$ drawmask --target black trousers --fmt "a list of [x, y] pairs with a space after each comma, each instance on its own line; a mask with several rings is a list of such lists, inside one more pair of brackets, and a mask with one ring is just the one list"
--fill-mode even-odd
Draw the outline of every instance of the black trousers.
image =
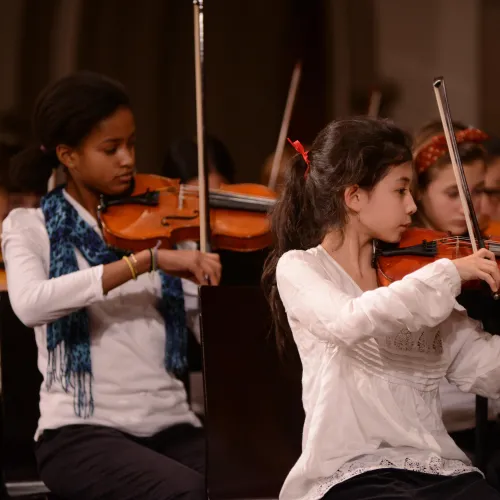
[[472, 500], [500, 500], [500, 494], [487, 483], [479, 473], [473, 472], [450, 477], [396, 469], [380, 469], [361, 474], [334, 486], [328, 491], [322, 500]]
[[[489, 483], [500, 492], [500, 426], [498, 421], [489, 421], [487, 429], [488, 436], [487, 449], [487, 460], [485, 466], [484, 472]], [[465, 452], [470, 455], [475, 454], [475, 428], [451, 433], [450, 435], [458, 446]]]
[[177, 425], [148, 438], [136, 438], [109, 427], [89, 425], [73, 425], [54, 430], [45, 431], [36, 445], [36, 455], [41, 479], [55, 495], [65, 500], [165, 500], [169, 499], [190, 500], [205, 500], [205, 448], [204, 431], [189, 425]]

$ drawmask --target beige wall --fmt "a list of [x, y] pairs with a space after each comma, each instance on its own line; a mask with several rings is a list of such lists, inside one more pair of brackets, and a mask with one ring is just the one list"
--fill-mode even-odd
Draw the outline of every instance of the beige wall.
[[482, 50], [480, 56], [481, 67], [480, 74], [480, 105], [482, 124], [488, 132], [500, 135], [500, 66], [499, 62], [500, 48], [500, 1], [496, 0], [482, 0], [481, 27], [481, 44]]
[[376, 67], [380, 77], [394, 81], [400, 89], [400, 98], [394, 109], [394, 119], [405, 126], [411, 128], [420, 126], [423, 122], [438, 117], [432, 84], [433, 77], [444, 76], [446, 83], [453, 118], [473, 124], [479, 124], [480, 119], [479, 98], [479, 68], [481, 5], [480, 1], [472, 0], [374, 0], [375, 12], [377, 56]]
[[472, 0], [374, 0], [376, 33], [376, 68], [380, 78], [394, 81], [400, 89], [401, 95], [395, 108], [393, 117], [396, 121], [409, 128], [418, 127], [424, 122], [438, 116], [432, 85], [434, 76], [444, 76], [446, 83], [453, 118], [473, 124], [480, 124], [480, 110], [479, 103], [480, 79], [479, 68], [481, 7], [481, 1]]
[[329, 106], [332, 112], [331, 117], [343, 117], [352, 114], [366, 113], [371, 90], [377, 83], [375, 49], [376, 51], [373, 0], [326, 0], [329, 30], [327, 57], [327, 73], [329, 77], [328, 87], [330, 91]]

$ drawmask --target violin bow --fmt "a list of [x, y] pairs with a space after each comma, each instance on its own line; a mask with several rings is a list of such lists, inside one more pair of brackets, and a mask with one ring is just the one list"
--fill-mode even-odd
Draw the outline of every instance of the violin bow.
[[367, 112], [367, 116], [371, 118], [378, 118], [380, 111], [382, 96], [382, 92], [378, 89], [373, 89], [370, 95], [368, 108]]
[[[477, 247], [484, 248], [485, 246], [481, 233], [473, 205], [463, 167], [458, 151], [458, 147], [452, 121], [445, 85], [444, 78], [440, 77], [434, 79], [433, 85], [441, 119], [454, 172], [463, 209], [466, 220], [467, 227], [473, 251], [477, 252]], [[475, 442], [475, 456], [474, 461], [476, 466], [483, 470], [486, 463], [487, 425], [488, 417], [488, 399], [480, 396], [476, 396], [476, 408], [475, 415], [476, 419]], [[498, 293], [493, 295], [496, 300], [499, 296]]]
[[272, 167], [268, 184], [268, 188], [274, 191], [275, 190], [278, 177], [281, 166], [282, 159], [292, 113], [301, 76], [302, 70], [302, 64], [300, 60], [295, 65], [292, 75], [284, 113], [277, 144], [273, 160]]
[[204, 15], [203, 0], [193, 0], [194, 14], [195, 58], [195, 81], [196, 103], [197, 139], [198, 169], [199, 191], [199, 209], [200, 231], [200, 250], [205, 253], [211, 251], [210, 219], [210, 215], [208, 203], [209, 198], [208, 179], [208, 165], [205, 144], [205, 112], [204, 71]]
[[460, 158], [449, 105], [443, 76], [434, 79], [433, 86], [440, 115], [457, 185], [461, 202], [463, 209], [469, 236], [473, 251], [476, 252], [478, 248], [486, 248], [482, 237], [477, 218], [472, 201], [463, 166]]

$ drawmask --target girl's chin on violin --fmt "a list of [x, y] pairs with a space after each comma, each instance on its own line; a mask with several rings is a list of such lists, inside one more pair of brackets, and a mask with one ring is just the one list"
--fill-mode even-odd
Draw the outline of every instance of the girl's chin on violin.
[[467, 226], [465, 220], [466, 219], [460, 219], [458, 220], [450, 221], [450, 223], [446, 230], [448, 232], [452, 235], [457, 236], [463, 235], [463, 234], [467, 233]]
[[128, 192], [131, 186], [131, 183], [134, 177], [133, 172], [132, 174], [128, 173], [129, 174], [122, 174], [113, 176], [108, 178], [106, 182], [95, 183], [94, 188], [98, 193], [113, 197], [123, 195]]
[[104, 194], [112, 196], [118, 196], [125, 193], [129, 190], [132, 181], [134, 177], [134, 172], [122, 173], [114, 177], [106, 186], [102, 191]]
[[397, 243], [401, 240], [404, 233], [410, 228], [411, 224], [405, 223], [406, 224], [401, 224], [396, 228], [392, 230], [388, 230], [380, 233], [375, 236], [374, 239], [388, 243]]
[[128, 188], [130, 185], [134, 176], [134, 174], [133, 172], [129, 172], [129, 173], [119, 175], [117, 178], [117, 181], [126, 188]]

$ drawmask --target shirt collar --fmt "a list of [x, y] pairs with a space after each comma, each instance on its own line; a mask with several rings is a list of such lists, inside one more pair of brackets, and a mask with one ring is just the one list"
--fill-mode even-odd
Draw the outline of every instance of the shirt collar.
[[70, 195], [69, 195], [65, 189], [63, 189], [63, 194], [65, 198], [76, 210], [80, 217], [92, 227], [92, 228], [100, 233], [100, 228], [97, 220], [93, 217], [91, 213], [87, 210]]

